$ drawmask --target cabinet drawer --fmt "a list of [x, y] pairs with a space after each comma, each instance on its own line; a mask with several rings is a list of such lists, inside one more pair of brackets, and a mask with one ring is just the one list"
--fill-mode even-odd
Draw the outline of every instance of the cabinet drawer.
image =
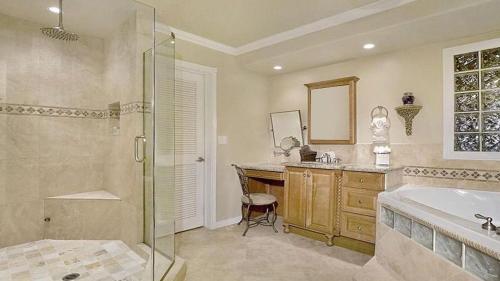
[[245, 170], [246, 177], [259, 178], [273, 180], [277, 180], [281, 181], [284, 180], [283, 173], [277, 172], [268, 171], [258, 170], [249, 170], [251, 169]]
[[342, 212], [342, 216], [341, 235], [347, 237], [371, 243], [375, 243], [376, 225], [376, 221], [375, 217], [354, 214], [346, 212]]
[[342, 179], [343, 186], [375, 190], [384, 190], [384, 174], [375, 173], [357, 172], [345, 171], [343, 174], [343, 181]]
[[344, 187], [342, 191], [342, 210], [347, 211], [353, 213], [366, 215], [371, 216], [376, 216], [376, 207], [378, 191], [367, 190], [359, 189]]

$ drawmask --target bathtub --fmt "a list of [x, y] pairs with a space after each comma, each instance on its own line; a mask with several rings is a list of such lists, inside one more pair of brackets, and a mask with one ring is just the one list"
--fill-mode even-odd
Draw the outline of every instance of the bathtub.
[[379, 195], [378, 201], [379, 205], [384, 206], [406, 215], [411, 218], [424, 223], [434, 228], [453, 235], [457, 239], [466, 244], [471, 245], [490, 254], [495, 257], [500, 257], [500, 236], [494, 232], [485, 230], [481, 228], [481, 224], [485, 222], [474, 217], [474, 214], [480, 214], [494, 218], [492, 222], [500, 228], [500, 192], [493, 192], [462, 189], [420, 186], [405, 185], [395, 190], [384, 192]]

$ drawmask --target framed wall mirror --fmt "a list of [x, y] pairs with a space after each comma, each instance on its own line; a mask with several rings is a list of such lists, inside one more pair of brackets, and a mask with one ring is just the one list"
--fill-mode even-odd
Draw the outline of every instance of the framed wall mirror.
[[304, 140], [302, 130], [302, 123], [301, 119], [300, 110], [294, 110], [292, 111], [276, 112], [270, 113], [274, 144], [275, 147], [280, 147], [280, 144], [283, 139], [288, 137], [292, 137], [298, 140], [300, 144], [300, 146], [304, 145]]
[[308, 138], [309, 144], [356, 144], [356, 84], [359, 78], [353, 76], [333, 80], [304, 84], [308, 89]]

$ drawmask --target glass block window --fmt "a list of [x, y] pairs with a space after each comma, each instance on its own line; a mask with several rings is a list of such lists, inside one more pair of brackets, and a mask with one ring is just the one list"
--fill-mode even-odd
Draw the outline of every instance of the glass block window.
[[469, 152], [473, 153], [482, 152], [500, 152], [500, 43], [499, 47], [480, 49], [473, 51], [467, 50], [466, 52], [453, 54], [453, 64], [452, 71], [454, 112], [453, 113], [453, 141], [452, 145], [455, 152]]

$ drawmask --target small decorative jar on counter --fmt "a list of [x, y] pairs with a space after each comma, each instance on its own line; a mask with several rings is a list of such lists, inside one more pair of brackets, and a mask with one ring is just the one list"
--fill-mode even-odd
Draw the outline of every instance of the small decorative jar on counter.
[[412, 105], [414, 103], [415, 99], [415, 98], [412, 92], [405, 92], [402, 98], [403, 104], [406, 105]]

